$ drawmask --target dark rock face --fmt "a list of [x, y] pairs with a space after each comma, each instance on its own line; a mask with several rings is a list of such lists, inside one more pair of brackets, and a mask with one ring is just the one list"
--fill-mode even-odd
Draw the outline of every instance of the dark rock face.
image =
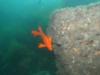
[[54, 44], [53, 44], [55, 56], [56, 58], [56, 62], [58, 69], [57, 75], [100, 75], [100, 3], [96, 3], [98, 4], [93, 4], [86, 6], [80, 6], [73, 8], [66, 8], [58, 10], [54, 12], [51, 19], [51, 23], [48, 28], [47, 31], [48, 35], [52, 36]]

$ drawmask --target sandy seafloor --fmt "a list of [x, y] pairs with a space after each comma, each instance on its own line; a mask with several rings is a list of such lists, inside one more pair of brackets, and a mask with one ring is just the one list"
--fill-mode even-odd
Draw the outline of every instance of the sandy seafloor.
[[55, 63], [56, 60], [53, 53], [50, 53], [46, 50], [48, 49], [38, 49], [37, 47], [38, 43], [42, 40], [39, 38], [34, 38], [31, 33], [32, 29], [37, 29], [38, 25], [41, 25], [44, 31], [46, 31], [47, 26], [49, 22], [49, 19], [50, 15], [54, 10], [59, 9], [65, 7], [72, 7], [80, 5], [86, 5], [90, 3], [99, 2], [100, 2], [100, 0], [9, 0], [11, 1], [5, 0], [0, 0], [0, 75], [56, 75], [56, 71], [57, 69]]

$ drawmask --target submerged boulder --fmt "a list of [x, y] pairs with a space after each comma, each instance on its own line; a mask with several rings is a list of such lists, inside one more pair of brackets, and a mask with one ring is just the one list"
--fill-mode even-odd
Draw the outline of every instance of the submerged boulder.
[[92, 4], [84, 6], [79, 6], [75, 7], [65, 8], [59, 9], [54, 12], [51, 18], [51, 22], [47, 29], [47, 34], [51, 36], [52, 36], [53, 40], [53, 44], [54, 52], [56, 59], [56, 65], [58, 69], [57, 71], [57, 75], [100, 75], [100, 3], [95, 3], [97, 4]]

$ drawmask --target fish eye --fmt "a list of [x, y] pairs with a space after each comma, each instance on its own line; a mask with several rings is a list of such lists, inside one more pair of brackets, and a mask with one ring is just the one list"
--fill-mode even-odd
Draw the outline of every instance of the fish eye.
[[61, 45], [62, 44], [57, 44], [59, 43], [55, 44], [60, 47]]
[[62, 45], [60, 43], [52, 42], [55, 44], [60, 47]]

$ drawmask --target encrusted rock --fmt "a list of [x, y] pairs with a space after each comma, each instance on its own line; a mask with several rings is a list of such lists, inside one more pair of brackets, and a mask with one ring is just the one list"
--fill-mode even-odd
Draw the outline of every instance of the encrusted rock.
[[86, 6], [82, 6], [67, 8], [60, 9], [55, 11], [52, 16], [50, 25], [49, 26], [47, 29], [47, 33], [51, 36], [52, 36], [54, 45], [53, 43], [54, 52], [56, 59], [57, 69], [58, 67], [57, 75], [100, 75], [100, 3], [96, 3], [98, 4], [91, 4]]

